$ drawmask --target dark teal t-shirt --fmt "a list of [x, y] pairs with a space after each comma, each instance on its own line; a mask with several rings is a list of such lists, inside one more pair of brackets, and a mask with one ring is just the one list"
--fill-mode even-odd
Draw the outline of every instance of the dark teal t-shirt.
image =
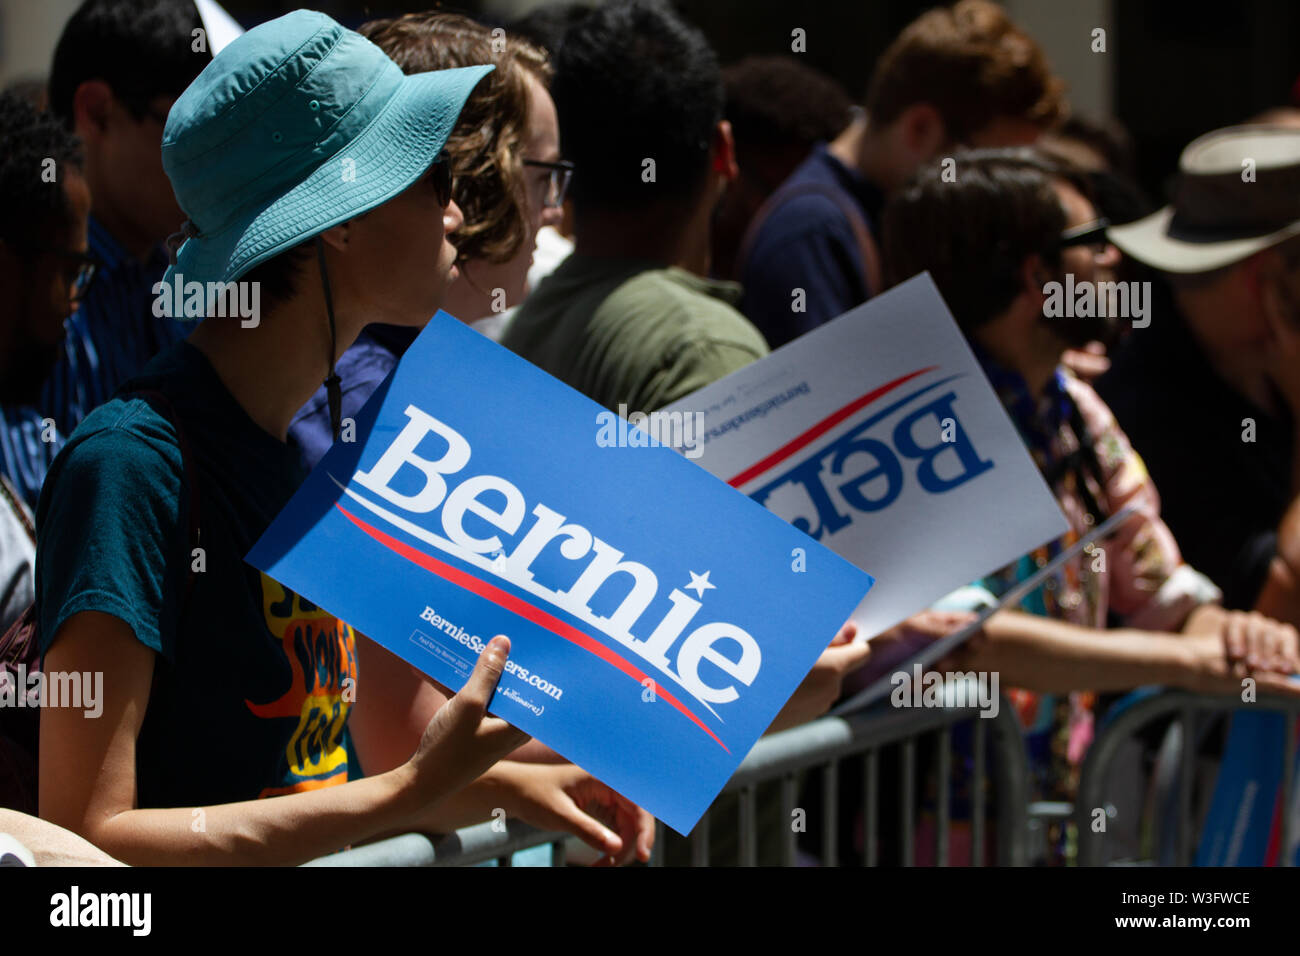
[[[255, 570], [242, 559], [299, 485], [302, 475], [298, 446], [281, 442], [257, 426], [234, 400], [202, 353], [183, 341], [154, 360], [139, 377], [81, 422], [52, 464], [39, 503], [36, 586], [42, 654], [57, 640], [59, 627], [75, 612], [97, 611], [115, 615], [129, 626], [138, 640], [156, 652], [154, 683], [137, 747], [137, 805], [143, 807], [204, 806], [317, 788], [360, 776], [345, 725], [357, 678], [354, 634], [349, 627]], [[189, 526], [188, 481], [172, 423], [132, 388], [156, 389], [168, 396], [188, 442], [199, 487], [200, 554], [194, 555]], [[191, 567], [197, 568], [188, 601], [184, 596]]]

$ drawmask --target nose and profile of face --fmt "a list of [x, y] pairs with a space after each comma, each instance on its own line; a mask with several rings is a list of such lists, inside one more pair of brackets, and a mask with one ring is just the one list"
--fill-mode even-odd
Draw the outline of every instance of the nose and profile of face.
[[90, 210], [90, 190], [81, 172], [70, 167], [58, 172], [62, 211], [46, 224], [33, 224], [33, 233], [24, 241], [0, 243], [0, 283], [11, 293], [0, 299], [0, 402], [9, 405], [34, 405], [58, 357], [65, 335], [65, 324], [93, 278], [93, 262], [87, 253], [87, 223]]

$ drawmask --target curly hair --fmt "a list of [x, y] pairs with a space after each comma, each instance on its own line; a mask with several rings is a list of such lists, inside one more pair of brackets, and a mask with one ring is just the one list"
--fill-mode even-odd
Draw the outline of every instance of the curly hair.
[[[0, 241], [19, 246], [36, 237], [43, 240], [60, 228], [69, 213], [62, 185], [64, 169], [69, 166], [80, 169], [82, 165], [81, 147], [76, 136], [53, 114], [39, 111], [24, 97], [13, 92], [0, 93], [0, 139], [6, 146], [0, 158]], [[48, 160], [53, 160], [57, 180], [49, 181], [41, 174]]]
[[502, 263], [514, 258], [530, 234], [521, 143], [527, 134], [530, 77], [548, 86], [552, 72], [547, 54], [529, 42], [460, 15], [426, 12], [367, 22], [358, 31], [380, 47], [407, 74], [493, 63], [497, 67], [476, 87], [461, 112], [459, 121], [445, 147], [455, 176], [454, 199], [464, 214], [464, 222], [455, 235], [459, 259]]

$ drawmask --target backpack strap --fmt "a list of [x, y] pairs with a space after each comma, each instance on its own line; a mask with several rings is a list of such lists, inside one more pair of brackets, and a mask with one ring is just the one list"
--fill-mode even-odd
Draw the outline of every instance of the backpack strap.
[[742, 277], [762, 226], [779, 207], [796, 198], [813, 195], [821, 196], [830, 200], [846, 218], [853, 233], [863, 268], [869, 294], [873, 295], [881, 291], [882, 272], [878, 247], [871, 235], [865, 218], [857, 204], [846, 192], [830, 184], [816, 181], [803, 181], [795, 183], [787, 182], [770, 195], [753, 217], [742, 238], [736, 260], [735, 273], [738, 278]]

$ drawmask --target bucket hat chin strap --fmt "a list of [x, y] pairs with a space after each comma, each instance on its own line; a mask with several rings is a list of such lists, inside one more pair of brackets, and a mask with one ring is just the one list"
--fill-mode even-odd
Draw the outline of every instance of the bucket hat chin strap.
[[172, 267], [177, 265], [177, 256], [180, 246], [190, 238], [196, 238], [200, 236], [200, 232], [197, 226], [187, 218], [178, 232], [169, 235], [164, 242], [168, 252], [169, 263]]
[[337, 442], [341, 433], [341, 380], [335, 369], [336, 335], [336, 325], [329, 280], [326, 265], [324, 244], [321, 237], [317, 236], [315, 240], [329, 329], [328, 362], [329, 373], [323, 383], [326, 387], [333, 439]]

